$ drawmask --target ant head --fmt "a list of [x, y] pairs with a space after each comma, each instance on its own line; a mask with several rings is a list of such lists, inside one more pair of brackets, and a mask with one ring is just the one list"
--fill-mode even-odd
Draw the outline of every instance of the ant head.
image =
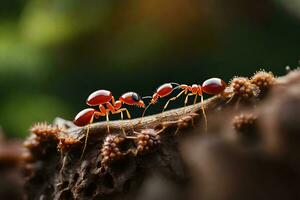
[[133, 92], [132, 93], [132, 99], [136, 102], [140, 101], [141, 99], [141, 98], [137, 93]]
[[132, 98], [135, 103], [135, 105], [139, 107], [143, 107], [144, 109], [145, 105], [145, 104], [142, 99], [141, 96], [134, 92], [132, 92]]
[[137, 93], [133, 92], [128, 92], [124, 94], [118, 99], [121, 101], [121, 102], [129, 105], [135, 105], [139, 107], [145, 107], [145, 105], [141, 97]]

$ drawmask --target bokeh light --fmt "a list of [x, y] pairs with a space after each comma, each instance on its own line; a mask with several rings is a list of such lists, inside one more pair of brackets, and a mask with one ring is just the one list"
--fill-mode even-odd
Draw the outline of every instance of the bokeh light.
[[[0, 109], [0, 125], [7, 135], [22, 137], [26, 136], [29, 126], [37, 121], [51, 121], [57, 116], [72, 120], [78, 111], [86, 107], [85, 98], [96, 89], [110, 89], [117, 98], [123, 92], [134, 90], [143, 96], [150, 95], [162, 83], [172, 81], [182, 83], [200, 83], [207, 78], [216, 76], [228, 81], [235, 75], [250, 75], [260, 68], [271, 70], [278, 75], [285, 73], [285, 66], [289, 65], [293, 68], [297, 66], [299, 57], [300, 31], [299, 3], [295, 0], [270, 0], [255, 2], [248, 0], [217, 1], [195, 0], [136, 1], [132, 0], [88, 0], [84, 1], [72, 0], [5, 0], [1, 2], [0, 15], [0, 84], [1, 88]], [[149, 110], [149, 114], [161, 111], [163, 101]], [[138, 108], [130, 108], [136, 118], [143, 112]], [[183, 104], [183, 99], [171, 106], [175, 107]]]

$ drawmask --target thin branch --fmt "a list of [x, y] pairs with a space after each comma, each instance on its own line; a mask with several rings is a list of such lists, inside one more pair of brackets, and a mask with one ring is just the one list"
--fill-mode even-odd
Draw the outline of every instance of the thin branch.
[[[201, 103], [197, 103], [197, 104], [179, 108], [167, 111], [157, 114], [148, 116], [141, 118], [137, 118], [129, 120], [123, 120], [123, 122], [120, 120], [110, 121], [109, 124], [111, 133], [122, 133], [121, 124], [123, 124], [123, 129], [127, 132], [131, 132], [133, 127], [135, 131], [138, 131], [145, 128], [150, 129], [154, 129], [157, 127], [167, 123], [170, 124], [173, 122], [177, 121], [187, 114], [194, 113], [199, 114], [202, 119]], [[78, 127], [74, 126], [70, 127], [70, 121], [66, 121], [62, 119], [58, 119], [55, 123], [61, 126], [67, 124], [69, 128], [65, 131], [71, 136], [80, 139], [85, 136], [86, 131], [88, 126], [82, 127]], [[103, 137], [107, 135], [107, 122], [98, 122], [90, 125], [90, 133], [89, 133], [91, 137]], [[219, 95], [210, 98], [204, 101], [204, 106], [207, 111], [214, 109], [219, 106], [225, 104], [227, 99]], [[98, 133], [103, 133], [102, 135]]]

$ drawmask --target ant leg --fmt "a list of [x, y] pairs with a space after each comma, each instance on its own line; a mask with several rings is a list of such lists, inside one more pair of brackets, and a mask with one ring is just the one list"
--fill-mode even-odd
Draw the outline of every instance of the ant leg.
[[193, 112], [194, 111], [195, 111], [197, 106], [196, 105], [199, 94], [196, 94], [193, 102], [194, 108]]
[[[123, 109], [120, 109], [116, 111], [112, 111], [113, 115], [114, 114], [120, 113], [121, 117], [121, 127], [123, 131], [123, 133], [126, 137], [126, 131], [125, 133], [123, 119], [124, 119], [123, 115], [123, 111], [126, 111], [127, 117], [129, 119], [131, 119], [131, 116], [129, 112], [126, 108], [121, 108]], [[132, 129], [133, 129], [133, 125], [131, 124]]]
[[[190, 93], [188, 94], [187, 94], [184, 102], [184, 106], [186, 106], [188, 102], [189, 96], [192, 96], [196, 94]], [[197, 94], [196, 95], [197, 97]]]
[[198, 95], [195, 95], [194, 101], [193, 104], [194, 106], [197, 102]]
[[123, 120], [124, 118], [122, 110], [120, 113], [121, 117], [121, 126], [124, 136], [126, 136], [126, 133], [124, 129], [124, 124]]
[[83, 157], [87, 146], [88, 136], [89, 136], [90, 124], [93, 122], [94, 118], [94, 114], [91, 119], [89, 124], [87, 126], [87, 130], [85, 140], [84, 147], [81, 154], [80, 159], [81, 161]]
[[99, 107], [99, 114], [97, 115], [102, 116], [106, 116], [107, 128], [107, 132], [110, 133], [109, 122], [109, 113], [110, 109], [109, 105], [111, 105], [107, 103], [106, 106], [107, 104], [108, 109], [106, 109], [104, 105], [100, 104]]
[[201, 95], [201, 107], [204, 119], [205, 123], [205, 132], [207, 132], [207, 130], [208, 124], [207, 126], [208, 122], [207, 124], [207, 118], [205, 110], [204, 102], [203, 95]]
[[[197, 102], [198, 94], [196, 94], [193, 102], [194, 107], [193, 112], [195, 111], [196, 107], [197, 106], [195, 106]], [[192, 118], [192, 126], [195, 127], [194, 122], [194, 118]], [[203, 115], [204, 115], [204, 114], [203, 113]], [[206, 117], [205, 116], [205, 118], [206, 118]]]
[[127, 118], [131, 119], [131, 116], [127, 108], [123, 108], [119, 110], [122, 111], [126, 111], [127, 117]]
[[162, 112], [164, 112], [167, 107], [171, 101], [173, 101], [180, 97], [182, 94], [188, 92], [186, 90], [182, 90], [178, 95], [169, 99], [165, 105]]
[[126, 131], [125, 133], [123, 122], [123, 112], [119, 110], [115, 111], [111, 111], [112, 114], [116, 114], [120, 113], [121, 119], [121, 128], [124, 136], [126, 136]]
[[107, 128], [107, 132], [110, 133], [109, 120], [109, 112], [106, 112], [106, 116]]
[[150, 106], [151, 105], [153, 104], [151, 103], [150, 102], [144, 110], [142, 114], [141, 119], [139, 123], [142, 123], [143, 118], [147, 110]]
[[[131, 119], [131, 116], [127, 108], [123, 108], [119, 110], [126, 111], [127, 117], [129, 119]], [[129, 121], [132, 128], [132, 131], [134, 131], [134, 127], [131, 121]]]
[[120, 113], [121, 119], [121, 128], [124, 136], [126, 136], [126, 133], [124, 129], [124, 124], [123, 119], [124, 119], [123, 115], [123, 111], [122, 110], [118, 110], [118, 111], [111, 112], [114, 114]]

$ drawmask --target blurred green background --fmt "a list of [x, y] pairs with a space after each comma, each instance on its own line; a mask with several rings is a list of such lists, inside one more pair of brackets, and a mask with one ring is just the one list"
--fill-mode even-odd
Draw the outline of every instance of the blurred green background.
[[[165, 82], [172, 81], [182, 83], [200, 83], [210, 77], [220, 77], [227, 81], [234, 75], [250, 76], [260, 68], [271, 70], [277, 75], [285, 74], [285, 66], [296, 67], [300, 56], [300, 0], [267, 0], [261, 1], [239, 0], [222, 0], [216, 1], [202, 0], [73, 0], [1, 0], [0, 13], [0, 84], [1, 88], [0, 109], [0, 125], [7, 135], [22, 137], [27, 136], [30, 125], [37, 121], [51, 121], [57, 116], [72, 120], [76, 113], [86, 107], [85, 98], [96, 89], [110, 89], [117, 98], [123, 92], [134, 90], [143, 96], [152, 94], [156, 87]], [[149, 114], [161, 110], [161, 104], [149, 109]], [[130, 108], [136, 117], [142, 113], [138, 108]], [[183, 104], [180, 99], [173, 107]]]

